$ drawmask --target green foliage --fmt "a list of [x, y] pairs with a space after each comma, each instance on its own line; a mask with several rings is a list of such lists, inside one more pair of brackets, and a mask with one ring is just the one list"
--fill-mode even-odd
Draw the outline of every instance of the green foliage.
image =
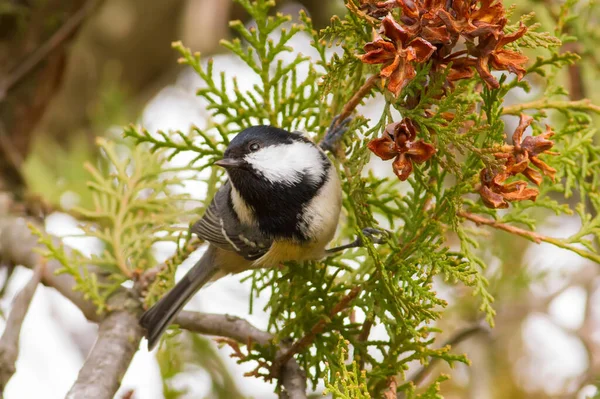
[[41, 239], [49, 251], [44, 255], [59, 260], [63, 267], [59, 272], [71, 274], [77, 282], [76, 288], [95, 303], [99, 312], [106, 311], [106, 299], [128, 279], [136, 278], [142, 271], [155, 265], [151, 249], [156, 242], [177, 241], [180, 233], [188, 226], [174, 225], [175, 221], [183, 222], [186, 214], [181, 205], [188, 196], [172, 192], [173, 188], [181, 184], [181, 180], [164, 166], [164, 160], [160, 151], [151, 154], [141, 146], [134, 149], [119, 147], [103, 139], [97, 139], [104, 161], [97, 167], [90, 164], [84, 165], [92, 179], [87, 184], [92, 193], [92, 206], [75, 208], [74, 213], [85, 221], [80, 224], [82, 236], [96, 238], [102, 247], [102, 252], [88, 257], [77, 251], [66, 252], [62, 245], [58, 246], [46, 237]]
[[[494, 311], [486, 270], [487, 260], [480, 244], [491, 246], [464, 216], [475, 215], [504, 230], [519, 228], [519, 236], [537, 241], [533, 231], [540, 214], [575, 214], [581, 219], [581, 231], [567, 238], [544, 237], [539, 239], [597, 261], [599, 255], [590, 237], [600, 238], [599, 185], [600, 148], [594, 141], [596, 131], [588, 112], [600, 110], [587, 101], [567, 101], [559, 72], [579, 58], [572, 53], [559, 53], [560, 44], [570, 39], [563, 31], [572, 2], [566, 2], [559, 15], [558, 28], [552, 34], [538, 30], [537, 21], [512, 48], [536, 52], [527, 73], [537, 79], [519, 81], [504, 71], [498, 89], [488, 89], [478, 74], [448, 86], [449, 71], [434, 68], [433, 62], [416, 66], [416, 75], [396, 99], [379, 83], [370, 88], [365, 98], [379, 93], [380, 110], [372, 121], [356, 116], [334, 161], [340, 175], [344, 194], [342, 226], [338, 241], [352, 240], [358, 234], [366, 245], [321, 261], [253, 272], [246, 277], [252, 282], [251, 312], [255, 296], [268, 295], [269, 328], [278, 341], [307, 339], [309, 345], [294, 355], [314, 387], [325, 374], [327, 391], [338, 398], [381, 397], [391, 378], [398, 382], [397, 391], [409, 398], [439, 398], [442, 376], [426, 387], [416, 387], [405, 377], [411, 361], [426, 365], [433, 359], [467, 363], [466, 357], [450, 353], [450, 347], [435, 349], [436, 326], [447, 304], [436, 291], [436, 284], [467, 286], [478, 299], [482, 315], [493, 325]], [[172, 173], [204, 170], [220, 157], [233, 135], [249, 126], [263, 123], [307, 131], [315, 140], [322, 137], [332, 119], [364, 85], [370, 75], [379, 73], [380, 66], [362, 64], [357, 57], [371, 38], [374, 21], [358, 11], [358, 1], [345, 1], [350, 11], [319, 33], [305, 14], [293, 25], [287, 15], [270, 15], [274, 1], [237, 0], [257, 22], [249, 28], [237, 20], [230, 25], [238, 37], [221, 44], [247, 66], [258, 82], [249, 88], [235, 77], [220, 71], [213, 60], [204, 60], [178, 42], [173, 47], [182, 54], [180, 62], [194, 69], [203, 83], [197, 94], [206, 102], [211, 118], [204, 129], [193, 127], [189, 133], [175, 132], [154, 134], [132, 126], [124, 131], [137, 145], [128, 157], [120, 157], [112, 144], [100, 143], [108, 165], [102, 168], [89, 167], [94, 207], [77, 211], [88, 220], [83, 226], [84, 235], [99, 238], [106, 250], [100, 255], [87, 258], [76, 252], [69, 254], [45, 239], [49, 255], [63, 263], [64, 271], [75, 276], [80, 289], [103, 310], [107, 296], [125, 280], [136, 277], [137, 271], [157, 267], [148, 249], [157, 241], [177, 241], [178, 249], [147, 290], [144, 300], [151, 305], [172, 282], [176, 266], [197, 246], [180, 225], [188, 214], [171, 188], [182, 181]], [[503, 214], [485, 207], [479, 196], [481, 169], [502, 168], [502, 162], [494, 156], [512, 142], [512, 130], [505, 126], [524, 110], [534, 115], [533, 135], [541, 134], [545, 121], [552, 124], [555, 155], [542, 155], [542, 160], [557, 170], [555, 180], [544, 177], [537, 202], [514, 202]], [[369, 141], [381, 135], [388, 124], [399, 121], [398, 114], [411, 119], [417, 127], [417, 139], [435, 146], [436, 154], [424, 163], [416, 163], [408, 181], [400, 183], [393, 174], [377, 175], [367, 167], [370, 160]], [[275, 348], [252, 345], [239, 361], [257, 363], [260, 370], [275, 358]], [[317, 59], [294, 53], [290, 40], [297, 35], [310, 35]], [[363, 228], [380, 226], [390, 231], [386, 244], [375, 245], [362, 235]], [[508, 104], [532, 84], [540, 85], [541, 98], [524, 104]], [[184, 168], [169, 168], [167, 160], [187, 150], [195, 153], [192, 162]], [[203, 205], [207, 205], [224, 176], [215, 169], [205, 181], [209, 191]], [[182, 367], [171, 370], [161, 363], [167, 380]], [[85, 265], [92, 265], [102, 270], [102, 280]], [[384, 339], [370, 333], [374, 328], [385, 331]], [[329, 50], [334, 43], [342, 47], [339, 54]], [[518, 23], [506, 28], [506, 33], [517, 31]], [[521, 19], [527, 23], [535, 17], [529, 14]]]
[[[368, 399], [372, 398], [367, 389], [366, 378], [366, 373], [359, 370], [357, 363], [353, 360], [350, 370], [346, 363], [349, 342], [340, 339], [336, 353], [338, 355], [337, 362], [326, 365], [325, 383], [326, 389], [323, 394], [331, 394], [334, 399]], [[327, 375], [331, 376], [328, 379]]]
[[60, 262], [62, 268], [57, 271], [58, 274], [67, 273], [73, 276], [75, 283], [73, 290], [82, 292], [84, 295], [84, 299], [91, 301], [97, 308], [97, 312], [100, 313], [106, 310], [108, 297], [120, 286], [122, 279], [120, 275], [113, 275], [116, 281], [112, 282], [108, 281], [98, 281], [102, 277], [101, 270], [88, 267], [85, 263], [86, 257], [77, 251], [73, 250], [67, 251], [62, 243], [57, 245], [50, 236], [45, 235], [38, 229], [34, 225], [29, 225], [32, 232], [39, 238], [39, 242], [47, 247], [47, 251], [42, 252], [43, 256], [54, 259]]
[[[549, 32], [536, 32], [536, 30], [540, 28], [541, 24], [537, 23], [528, 26], [528, 32], [519, 40], [519, 46], [531, 48], [542, 48], [557, 47], [561, 45], [562, 41]], [[505, 27], [505, 32], [510, 33], [516, 32], [521, 24], [525, 25], [535, 16], [534, 12], [521, 16], [520, 23]]]
[[441, 388], [440, 384], [445, 381], [449, 379], [449, 377], [445, 375], [440, 375], [423, 393], [417, 394], [413, 388], [409, 389], [407, 393], [407, 399], [442, 399], [443, 397], [440, 392], [441, 392]]
[[[270, 1], [260, 1], [254, 4], [247, 1], [239, 2], [256, 21], [256, 26], [248, 28], [240, 21], [232, 21], [230, 27], [240, 36], [230, 41], [222, 40], [222, 45], [241, 59], [257, 76], [261, 83], [248, 90], [239, 89], [237, 77], [227, 77], [224, 72], [215, 77], [214, 62], [210, 59], [204, 66], [200, 60], [200, 54], [193, 54], [178, 42], [173, 45], [182, 55], [181, 63], [191, 66], [207, 86], [198, 90], [198, 95], [208, 102], [207, 109], [213, 113], [215, 129], [222, 134], [261, 123], [272, 124], [289, 130], [302, 129], [313, 131], [319, 128], [322, 114], [319, 100], [320, 94], [316, 84], [319, 76], [308, 57], [298, 54], [285, 66], [281, 56], [292, 51], [289, 42], [303, 27], [295, 24], [289, 25], [290, 17], [281, 15], [267, 16], [266, 10], [275, 4]], [[300, 80], [297, 75], [300, 67], [307, 67], [307, 76]]]
[[[175, 132], [171, 135], [161, 131], [156, 132], [161, 138], [154, 137], [151, 133], [144, 129], [139, 130], [135, 126], [131, 125], [124, 129], [124, 136], [132, 138], [136, 144], [145, 143], [150, 143], [150, 152], [155, 152], [159, 150], [170, 150], [167, 160], [171, 160], [177, 155], [185, 151], [193, 151], [197, 156], [190, 161], [191, 165], [198, 165], [197, 171], [210, 167], [217, 160], [221, 158], [225, 147], [229, 143], [227, 135], [220, 135], [221, 141], [218, 141], [197, 127], [193, 127], [188, 134], [178, 131]], [[201, 142], [197, 144], [192, 141], [197, 137], [201, 138]], [[203, 161], [201, 165], [198, 164], [199, 159]]]

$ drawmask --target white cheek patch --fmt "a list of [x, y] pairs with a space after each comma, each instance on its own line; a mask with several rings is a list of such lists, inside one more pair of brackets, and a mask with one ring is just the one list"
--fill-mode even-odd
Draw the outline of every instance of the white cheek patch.
[[278, 183], [291, 186], [301, 181], [304, 174], [307, 175], [311, 181], [316, 182], [320, 181], [324, 172], [323, 162], [321, 152], [312, 143], [297, 142], [293, 142], [295, 143], [270, 146], [261, 149], [253, 153], [246, 155], [245, 160], [257, 171], [272, 183]]

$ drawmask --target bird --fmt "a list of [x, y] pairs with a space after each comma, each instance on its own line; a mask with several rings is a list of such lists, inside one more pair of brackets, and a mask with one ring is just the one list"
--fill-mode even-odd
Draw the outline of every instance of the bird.
[[[245, 128], [231, 140], [221, 159], [213, 163], [224, 168], [228, 178], [216, 193], [201, 219], [191, 226], [191, 231], [209, 244], [201, 258], [173, 288], [142, 315], [139, 322], [145, 330], [149, 351], [155, 346], [173, 319], [196, 292], [206, 284], [221, 277], [251, 269], [274, 267], [283, 262], [317, 260], [339, 249], [350, 248], [353, 244], [331, 249], [325, 249], [336, 233], [342, 205], [342, 190], [337, 171], [322, 148], [299, 132], [292, 132], [272, 126], [261, 125]], [[325, 141], [327, 145], [332, 144], [330, 139]]]

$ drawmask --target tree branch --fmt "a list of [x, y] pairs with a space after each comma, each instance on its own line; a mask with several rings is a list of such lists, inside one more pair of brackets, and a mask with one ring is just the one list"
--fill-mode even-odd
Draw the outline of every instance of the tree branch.
[[234, 316], [186, 311], [182, 311], [175, 319], [173, 323], [178, 325], [179, 327], [188, 331], [203, 334], [220, 336], [230, 338], [241, 343], [246, 344], [250, 341], [255, 342], [262, 346], [273, 344], [273, 335], [257, 328], [244, 319]]
[[357, 90], [351, 98], [344, 106], [341, 112], [338, 116], [338, 123], [341, 122], [352, 114], [352, 113], [364, 98], [370, 93], [372, 89], [377, 83], [381, 79], [379, 75], [373, 75], [367, 79], [363, 85]]
[[[72, 290], [76, 281], [68, 274], [57, 275], [53, 274], [61, 267], [56, 260], [48, 260], [40, 271], [41, 282], [56, 289], [79, 308], [88, 320], [100, 323], [98, 339], [80, 373], [77, 381], [70, 392], [68, 398], [88, 397], [100, 398], [117, 388], [120, 380], [139, 344], [141, 333], [137, 316], [126, 310], [115, 311], [106, 315], [97, 315], [95, 306], [84, 298], [82, 294]], [[226, 315], [206, 314], [185, 311], [180, 313], [175, 322], [186, 330], [204, 334], [228, 337], [245, 344], [250, 340], [262, 345], [273, 345], [273, 334], [258, 329], [243, 319]], [[3, 214], [0, 208], [0, 254], [3, 259], [32, 269], [42, 264], [42, 257], [35, 250], [41, 247], [27, 225], [26, 219]], [[280, 381], [283, 387], [282, 397], [292, 399], [306, 399], [306, 376], [293, 357], [282, 367]], [[95, 370], [101, 371], [106, 375], [101, 378]], [[122, 301], [125, 291], [119, 294]], [[283, 352], [283, 348], [278, 351], [278, 355]]]
[[552, 237], [545, 236], [531, 231], [526, 230], [477, 215], [462, 211], [457, 214], [479, 225], [487, 225], [528, 239], [538, 244], [545, 242], [552, 244], [560, 248], [566, 249], [575, 253], [600, 265], [600, 255], [594, 253], [564, 242], [563, 240]]
[[105, 318], [99, 323], [98, 337], [80, 372], [76, 381], [68, 393], [66, 399], [92, 398], [97, 399], [112, 399], [120, 386], [121, 381], [135, 353], [138, 349], [143, 333], [142, 327], [138, 324], [138, 319], [141, 312], [141, 306], [138, 298], [130, 291], [121, 291], [111, 297], [108, 304], [110, 308], [119, 309], [107, 314]]
[[[481, 323], [476, 324], [465, 328], [458, 331], [443, 344], [442, 347], [453, 347], [479, 333], [488, 331], [488, 328]], [[428, 364], [420, 369], [410, 380], [417, 387], [428, 375], [433, 368], [441, 359], [437, 358], [432, 358]]]
[[[22, 265], [31, 269], [35, 269], [42, 261], [41, 255], [35, 251], [43, 247], [37, 243], [37, 238], [31, 232], [27, 224], [26, 219], [7, 215], [4, 217], [0, 211], [0, 255], [2, 259], [7, 260], [16, 265]], [[97, 314], [95, 306], [89, 301], [84, 298], [83, 294], [72, 289], [75, 284], [73, 277], [67, 274], [56, 275], [55, 273], [61, 266], [57, 260], [50, 260], [45, 262], [45, 266], [42, 271], [41, 280], [43, 284], [54, 288], [78, 307], [83, 313], [88, 320], [96, 322], [100, 320], [101, 316]]]
[[502, 113], [505, 115], [520, 115], [524, 110], [531, 109], [543, 110], [544, 109], [566, 109], [580, 111], [591, 111], [596, 113], [600, 113], [600, 106], [593, 104], [589, 99], [585, 99], [574, 101], [551, 101], [547, 99], [541, 99], [535, 101], [504, 107]]
[[[210, 314], [186, 311], [182, 311], [176, 318], [174, 323], [186, 330], [197, 333], [220, 336], [229, 338], [244, 344], [254, 342], [262, 346], [274, 344], [274, 336], [267, 332], [257, 328], [245, 320], [238, 317], [227, 315]], [[306, 381], [306, 375], [294, 358], [289, 358], [281, 369], [279, 380], [284, 389], [281, 391], [280, 398], [294, 399], [303, 399], [307, 398], [306, 393], [307, 386]], [[276, 352], [278, 357], [288, 348], [281, 348]]]
[[360, 293], [362, 288], [359, 286], [355, 286], [348, 295], [344, 296], [333, 308], [327, 317], [323, 317], [314, 325], [310, 331], [297, 341], [286, 351], [275, 358], [271, 368], [271, 373], [273, 377], [278, 378], [279, 370], [283, 364], [286, 364], [293, 356], [295, 354], [306, 348], [311, 342], [313, 342], [317, 335], [322, 332], [329, 321], [332, 318], [338, 313], [347, 308], [353, 299]]
[[30, 304], [43, 273], [44, 267], [44, 263], [38, 263], [30, 280], [16, 297], [7, 320], [5, 329], [0, 340], [0, 398], [8, 382], [16, 370], [15, 365], [18, 357], [19, 349], [19, 339], [22, 325]]
[[80, 308], [88, 320], [99, 322], [98, 337], [73, 386], [67, 395], [68, 399], [83, 398], [112, 399], [138, 347], [143, 334], [138, 321], [141, 305], [138, 297], [133, 291], [124, 289], [113, 295], [109, 300], [108, 306], [111, 311], [104, 315], [97, 315], [95, 306], [84, 298], [82, 293], [72, 291], [76, 281], [69, 275], [65, 274], [57, 276], [53, 273], [60, 268], [59, 262], [52, 260], [45, 262], [35, 250], [41, 247], [29, 229], [25, 218], [18, 218], [7, 215], [3, 216], [0, 209], [0, 253], [3, 259], [32, 268], [39, 268], [39, 277], [44, 284], [54, 287], [63, 295]]

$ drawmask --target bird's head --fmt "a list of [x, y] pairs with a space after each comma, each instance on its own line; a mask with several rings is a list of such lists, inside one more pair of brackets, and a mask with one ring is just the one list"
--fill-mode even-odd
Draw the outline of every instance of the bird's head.
[[225, 168], [235, 188], [242, 192], [246, 190], [263, 189], [270, 187], [277, 188], [284, 190], [300, 186], [318, 186], [326, 176], [330, 162], [323, 152], [311, 141], [300, 134], [269, 126], [254, 126], [244, 130], [233, 139], [226, 150], [222, 159], [214, 163]]
[[341, 192], [335, 171], [325, 153], [311, 141], [300, 134], [269, 126], [254, 126], [244, 130], [233, 139], [221, 159], [215, 163], [225, 168], [229, 176], [231, 184], [230, 205], [240, 221], [244, 224], [257, 226], [262, 233], [270, 237], [306, 241], [319, 240], [318, 233], [322, 231], [323, 220], [332, 215], [336, 223], [340, 205], [338, 191]]

